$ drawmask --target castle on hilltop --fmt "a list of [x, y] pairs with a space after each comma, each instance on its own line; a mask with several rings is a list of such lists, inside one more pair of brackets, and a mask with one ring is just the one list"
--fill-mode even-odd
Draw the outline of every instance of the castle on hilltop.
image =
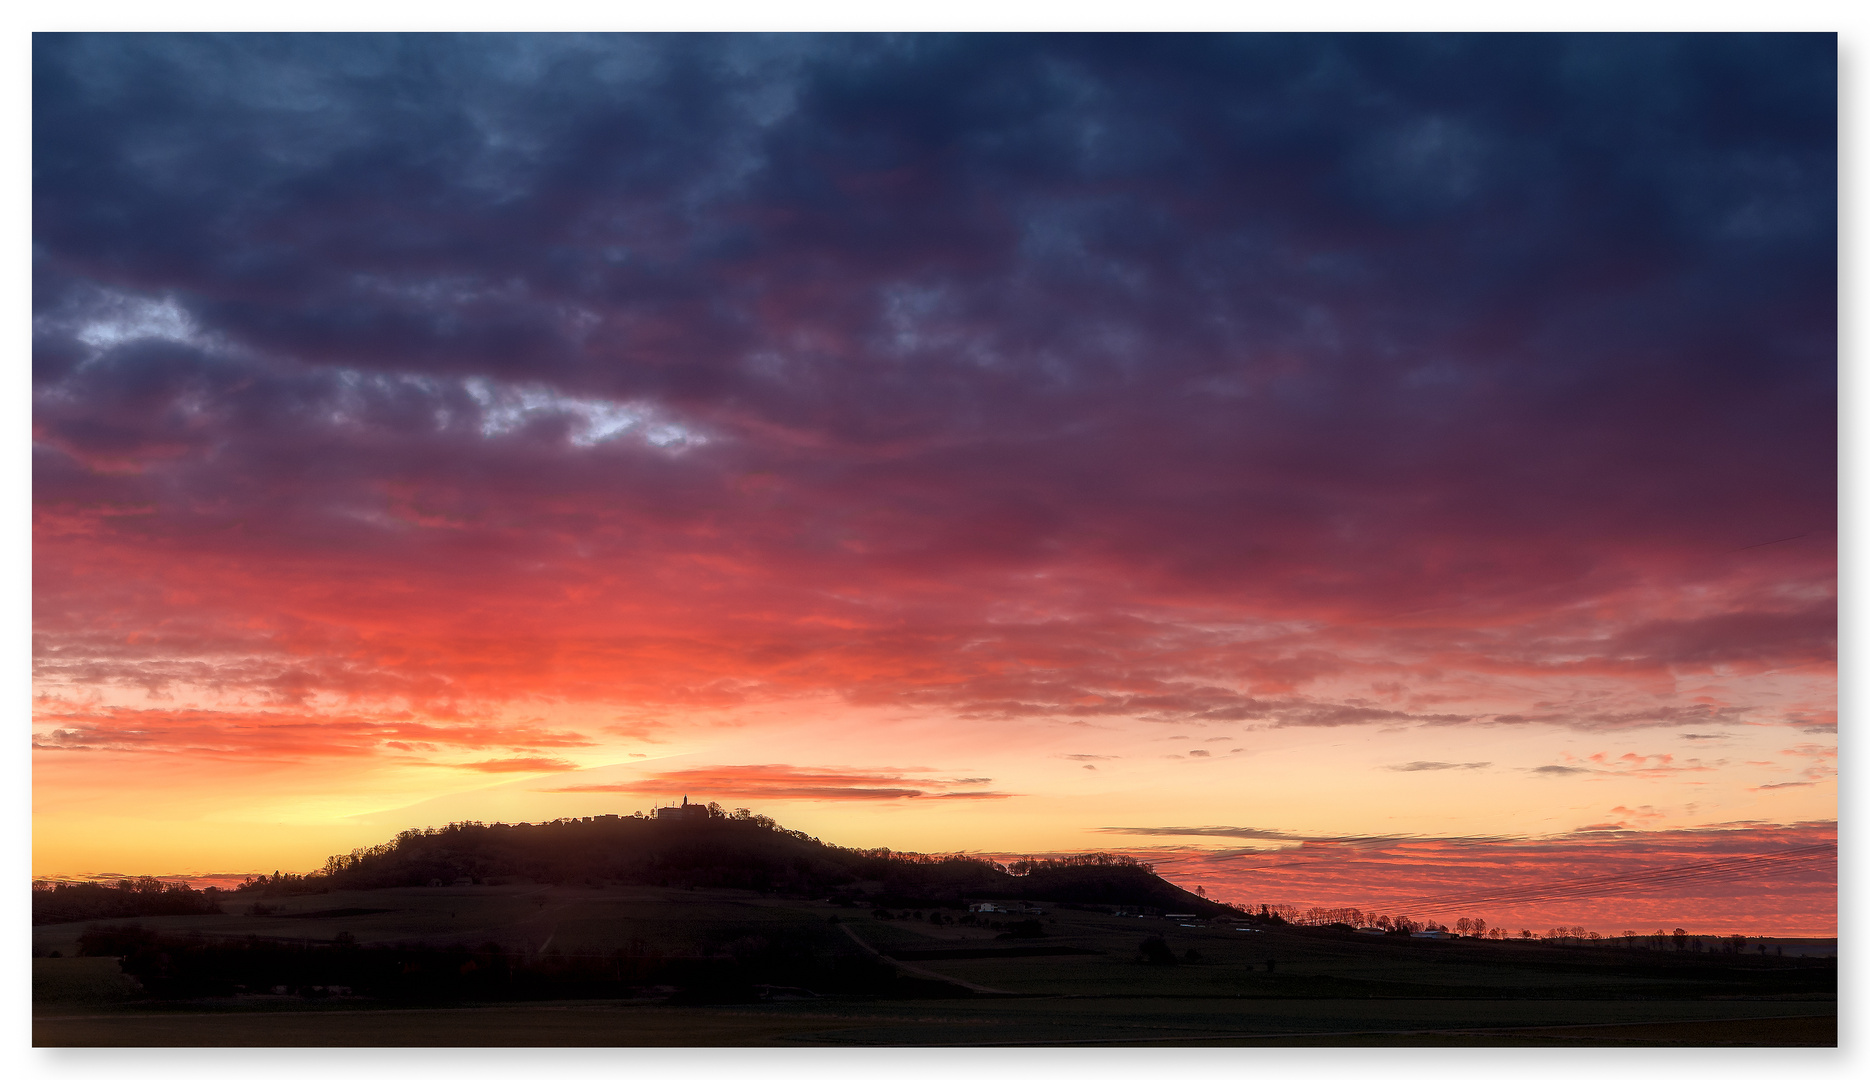
[[710, 814], [708, 807], [700, 803], [690, 804], [685, 794], [682, 802], [679, 806], [657, 807], [652, 812], [652, 816], [659, 821], [695, 823], [708, 821]]

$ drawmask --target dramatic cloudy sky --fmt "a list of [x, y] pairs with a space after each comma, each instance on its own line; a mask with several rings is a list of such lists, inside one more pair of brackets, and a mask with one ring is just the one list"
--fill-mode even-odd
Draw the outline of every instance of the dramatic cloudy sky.
[[38, 37], [33, 49], [35, 872], [51, 874], [297, 870], [410, 825], [632, 811], [682, 795], [751, 807], [839, 844], [999, 852], [1130, 850], [1236, 901], [1363, 904], [1613, 873], [1712, 866], [1699, 885], [1555, 920], [1619, 932], [1618, 914], [1818, 931], [1833, 925], [1836, 794], [1836, 44], [1834, 37]]

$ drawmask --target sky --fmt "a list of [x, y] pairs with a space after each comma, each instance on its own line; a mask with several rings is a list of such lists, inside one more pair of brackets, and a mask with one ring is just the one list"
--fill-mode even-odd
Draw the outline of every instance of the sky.
[[838, 845], [1009, 855], [1122, 850], [1221, 900], [1481, 915], [1513, 927], [1836, 933], [1837, 52], [1834, 35], [1444, 36], [38, 35], [32, 40], [33, 873], [46, 876], [303, 871], [411, 826], [631, 812], [684, 797], [751, 808]]

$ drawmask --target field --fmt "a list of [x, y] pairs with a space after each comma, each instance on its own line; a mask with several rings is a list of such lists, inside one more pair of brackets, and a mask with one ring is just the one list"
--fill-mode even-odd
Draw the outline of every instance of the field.
[[[144, 918], [143, 926], [169, 934], [327, 942], [344, 932], [363, 945], [397, 942], [497, 944], [518, 954], [710, 954], [748, 940], [785, 937], [828, 955], [879, 956], [901, 973], [901, 983], [940, 991], [925, 996], [826, 994], [769, 985], [758, 999], [697, 1006], [654, 986], [627, 998], [400, 1007], [349, 995], [318, 998], [265, 993], [182, 1001], [150, 1001], [110, 958], [73, 956], [85, 923], [34, 927], [34, 1045], [1180, 1045], [1836, 1045], [1835, 961], [1795, 955], [1830, 943], [1790, 943], [1786, 956], [1654, 953], [1639, 949], [1368, 937], [1325, 929], [1237, 927], [1130, 918], [1047, 905], [1042, 938], [1005, 939], [997, 929], [873, 917], [870, 911], [728, 890], [464, 886], [325, 894], [270, 901], [274, 914]], [[1138, 946], [1158, 935], [1177, 963], [1144, 963]]]

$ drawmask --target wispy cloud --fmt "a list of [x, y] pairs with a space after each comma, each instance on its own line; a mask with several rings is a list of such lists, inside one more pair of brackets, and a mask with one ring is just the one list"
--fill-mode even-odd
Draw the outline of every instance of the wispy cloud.
[[1678, 762], [1672, 754], [1649, 754], [1600, 752], [1581, 757], [1564, 755], [1568, 763], [1541, 766], [1525, 770], [1537, 775], [1571, 775], [1582, 774], [1660, 779], [1682, 774], [1715, 772], [1728, 763], [1724, 758], [1708, 762], [1698, 758], [1691, 758]]
[[494, 759], [469, 762], [453, 763], [451, 767], [486, 772], [550, 772], [574, 770], [579, 766], [564, 759], [540, 757]]
[[1396, 843], [1408, 840], [1431, 839], [1444, 843], [1483, 842], [1504, 839], [1499, 837], [1444, 837], [1428, 838], [1398, 834], [1378, 835], [1336, 835], [1299, 833], [1283, 830], [1234, 826], [1173, 826], [1117, 827], [1099, 827], [1095, 832], [1121, 835], [1209, 837], [1242, 840], [1274, 841], [1286, 843], [1369, 846]]
[[1012, 793], [987, 790], [948, 790], [944, 789], [992, 782], [987, 778], [960, 778], [956, 779], [906, 778], [904, 770], [860, 770], [814, 769], [782, 764], [715, 766], [660, 772], [632, 780], [599, 784], [576, 784], [550, 790], [563, 793], [609, 792], [658, 795], [695, 794], [704, 797], [793, 800], [860, 801], [928, 798], [939, 799], [995, 799], [1013, 797]]
[[[406, 716], [381, 717], [272, 711], [233, 712], [196, 709], [167, 710], [112, 707], [85, 710], [47, 709], [35, 717], [34, 749], [75, 750], [135, 754], [178, 754], [215, 757], [250, 755], [275, 759], [384, 757], [437, 753], [446, 748], [495, 749], [546, 749], [590, 746], [592, 740], [578, 733], [534, 725], [444, 721]], [[543, 756], [509, 760], [544, 761]]]
[[[1614, 820], [1593, 823], [1552, 835], [1477, 837], [1312, 837], [1275, 829], [1209, 827], [1102, 830], [1107, 833], [1183, 837], [1207, 843], [1145, 849], [1149, 862], [1178, 883], [1205, 885], [1210, 894], [1233, 902], [1350, 905], [1391, 913], [1485, 915], [1492, 924], [1541, 930], [1555, 922], [1589, 923], [1606, 934], [1684, 924], [1701, 932], [1736, 925], [1735, 907], [1745, 908], [1744, 922], [1781, 933], [1835, 934], [1837, 823], [1824, 821], [1777, 824], [1738, 821], [1682, 830], [1633, 828]], [[1212, 840], [1236, 838], [1289, 841], [1274, 845], [1214, 845]]]

